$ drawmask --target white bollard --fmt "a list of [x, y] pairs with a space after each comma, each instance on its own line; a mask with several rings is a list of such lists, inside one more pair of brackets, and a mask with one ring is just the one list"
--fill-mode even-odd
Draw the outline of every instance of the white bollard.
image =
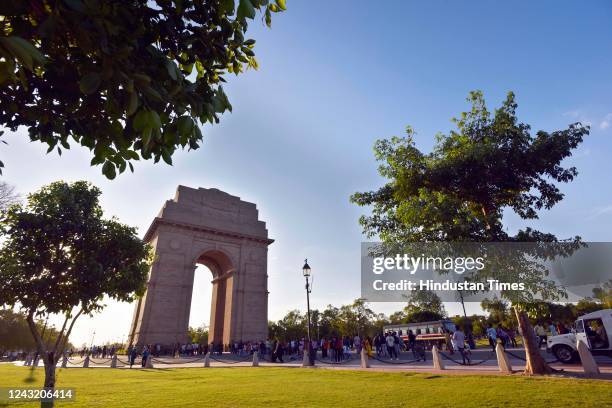
[[117, 368], [117, 355], [115, 354], [112, 356], [110, 368]]
[[66, 355], [64, 355], [62, 361], [61, 368], [67, 368], [68, 358]]
[[590, 351], [584, 342], [578, 340], [576, 345], [584, 371], [586, 376], [599, 376], [600, 372], [599, 368], [592, 355]]
[[209, 352], [205, 355], [204, 362], [204, 367], [206, 368], [210, 367], [210, 352]]
[[497, 358], [499, 370], [503, 373], [512, 373], [512, 367], [508, 357], [501, 343], [497, 343], [495, 350]]
[[439, 370], [445, 370], [445, 367], [443, 362], [439, 353], [439, 351], [436, 345], [435, 344], [432, 348], [432, 355], [433, 359], [434, 369]]
[[253, 359], [252, 366], [254, 367], [258, 367], [259, 365], [259, 356], [257, 351], [256, 350], [253, 354]]
[[368, 356], [366, 351], [365, 348], [362, 348], [361, 351], [361, 368], [370, 368], [369, 356]]
[[83, 368], [89, 368], [90, 359], [89, 355], [86, 355], [83, 363]]

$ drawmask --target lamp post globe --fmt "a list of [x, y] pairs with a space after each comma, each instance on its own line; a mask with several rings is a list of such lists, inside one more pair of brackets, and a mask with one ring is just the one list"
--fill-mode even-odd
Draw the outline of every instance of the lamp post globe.
[[305, 259], [303, 268], [302, 269], [304, 277], [308, 278], [309, 276], [310, 278], [311, 270], [311, 269], [308, 263], [307, 259]]

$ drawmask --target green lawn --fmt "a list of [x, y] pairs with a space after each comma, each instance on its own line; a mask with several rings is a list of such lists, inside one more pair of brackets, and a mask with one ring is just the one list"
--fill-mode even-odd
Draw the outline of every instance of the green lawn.
[[[290, 406], [379, 407], [398, 406], [429, 407], [547, 407], [603, 407], [612, 404], [612, 383], [603, 381], [556, 378], [530, 378], [518, 376], [479, 376], [419, 374], [292, 368], [196, 368], [144, 370], [110, 369], [58, 369], [58, 387], [72, 387], [76, 389], [76, 401], [72, 403], [58, 403], [57, 406], [78, 407], [184, 407], [188, 406], [233, 407], [237, 406], [254, 407]], [[42, 384], [43, 371], [3, 364], [0, 367], [0, 387], [33, 387]], [[36, 404], [14, 404], [9, 406], [36, 406]]]

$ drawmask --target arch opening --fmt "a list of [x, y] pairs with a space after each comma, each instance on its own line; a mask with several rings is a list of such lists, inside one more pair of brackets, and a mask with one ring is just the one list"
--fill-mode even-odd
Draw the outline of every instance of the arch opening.
[[211, 270], [202, 264], [196, 264], [191, 295], [191, 302], [189, 312], [189, 326], [190, 330], [205, 331], [209, 331], [212, 293], [212, 284], [213, 274]]
[[[202, 286], [198, 281], [208, 277], [205, 270], [209, 270], [212, 276], [210, 291], [210, 317], [208, 323], [208, 342], [216, 345], [221, 344], [229, 344], [230, 339], [232, 308], [233, 275], [234, 269], [233, 264], [226, 254], [217, 250], [211, 250], [205, 252], [198, 257], [196, 261], [196, 272], [203, 276], [194, 276], [194, 286], [192, 290], [192, 307], [193, 309], [194, 299], [201, 297], [199, 293], [194, 296], [195, 290]], [[206, 293], [202, 293], [206, 299]], [[199, 286], [195, 285], [197, 281]]]

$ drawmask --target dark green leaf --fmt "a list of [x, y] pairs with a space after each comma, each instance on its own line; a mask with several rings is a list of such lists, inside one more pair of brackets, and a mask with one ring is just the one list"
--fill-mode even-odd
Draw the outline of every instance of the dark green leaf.
[[97, 73], [94, 72], [84, 75], [79, 82], [79, 86], [82, 93], [89, 95], [93, 93], [97, 90], [100, 85], [101, 81], [101, 76]]
[[245, 18], [253, 19], [256, 15], [256, 11], [251, 1], [252, 0], [239, 0], [239, 4], [237, 12], [237, 17], [239, 20]]
[[116, 172], [115, 165], [110, 161], [106, 161], [103, 166], [102, 168], [102, 172], [107, 178], [113, 180], [116, 176]]

